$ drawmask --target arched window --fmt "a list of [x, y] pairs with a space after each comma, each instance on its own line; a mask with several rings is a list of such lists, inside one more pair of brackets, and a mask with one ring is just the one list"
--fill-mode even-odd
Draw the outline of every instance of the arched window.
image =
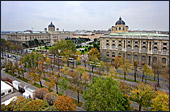
[[128, 54], [127, 57], [127, 59], [131, 60], [130, 59], [130, 54]]
[[135, 60], [138, 60], [138, 56], [136, 54], [134, 57]]
[[113, 57], [115, 57], [115, 53], [113, 51], [112, 56]]
[[106, 46], [107, 49], [109, 49], [109, 43], [107, 43]]
[[142, 48], [142, 52], [146, 52], [146, 47], [144, 45]]
[[109, 52], [106, 52], [106, 56], [109, 56]]
[[126, 30], [124, 28], [123, 26], [123, 30]]
[[115, 49], [115, 44], [112, 44], [112, 49]]
[[119, 27], [119, 30], [121, 30], [121, 27]]
[[136, 51], [140, 50], [139, 49], [137, 45], [134, 47], [135, 52]]
[[122, 48], [121, 44], [119, 44], [118, 49], [121, 50]]
[[165, 46], [162, 50], [162, 54], [167, 54], [167, 48]]
[[130, 51], [131, 50], [131, 46], [129, 44], [127, 47], [127, 51]]
[[154, 47], [153, 49], [153, 53], [157, 53], [158, 51], [157, 47]]
[[142, 56], [141, 60], [144, 61], [145, 61], [145, 56]]
[[165, 64], [166, 64], [166, 58], [162, 58], [162, 63]]
[[157, 61], [157, 57], [153, 57], [153, 63], [156, 63]]

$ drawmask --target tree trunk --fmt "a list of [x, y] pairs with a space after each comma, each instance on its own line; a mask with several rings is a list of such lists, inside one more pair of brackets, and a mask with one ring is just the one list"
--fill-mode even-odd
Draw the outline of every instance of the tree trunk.
[[159, 79], [159, 72], [157, 78], [158, 76], [158, 86], [160, 86]]
[[85, 71], [86, 69], [86, 63], [84, 61], [85, 67]]
[[141, 109], [142, 105], [140, 103], [139, 105], [139, 111], [141, 111]]
[[144, 71], [142, 77], [142, 83], [144, 79]]
[[134, 79], [136, 83], [136, 79], [137, 69], [135, 69], [134, 78]]
[[42, 84], [41, 80], [40, 82], [40, 86], [43, 87]]
[[154, 72], [154, 82], [156, 78], [156, 74]]
[[126, 81], [126, 72], [124, 72], [124, 78]]
[[93, 65], [92, 67], [92, 74], [93, 72]]
[[58, 95], [58, 86], [56, 82], [56, 91]]
[[147, 83], [147, 74], [145, 77], [145, 83]]
[[78, 105], [79, 103], [79, 89], [76, 91], [78, 92], [77, 96], [78, 100]]
[[69, 68], [69, 61], [67, 59], [67, 65]]

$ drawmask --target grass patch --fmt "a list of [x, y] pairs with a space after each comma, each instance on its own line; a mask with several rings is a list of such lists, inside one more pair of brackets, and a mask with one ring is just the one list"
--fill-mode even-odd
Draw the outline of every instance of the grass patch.
[[[132, 79], [130, 79], [126, 78], [127, 81], [134, 82], [136, 82]], [[118, 79], [120, 79], [125, 80], [123, 77], [118, 77]], [[135, 81], [138, 83], [139, 83], [139, 81]]]
[[19, 76], [17, 77], [15, 77], [25, 82], [28, 82], [29, 80]]
[[43, 80], [50, 82], [50, 80], [46, 78], [43, 78]]
[[50, 90], [46, 87], [42, 86], [44, 87], [41, 87], [40, 84], [35, 83], [32, 85], [38, 88], [46, 88], [50, 91], [48, 92], [52, 92], [54, 91], [50, 89]]
[[14, 74], [11, 72], [7, 72], [9, 75], [16, 76], [16, 74]]
[[81, 107], [83, 103], [79, 101], [79, 104], [78, 101], [72, 98], [71, 98], [74, 103], [79, 107]]
[[33, 85], [38, 88], [42, 88], [41, 87], [39, 84], [35, 83]]

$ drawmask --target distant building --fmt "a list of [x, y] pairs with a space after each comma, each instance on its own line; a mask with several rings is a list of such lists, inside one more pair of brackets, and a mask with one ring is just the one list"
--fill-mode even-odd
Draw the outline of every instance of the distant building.
[[107, 59], [111, 61], [114, 61], [115, 56], [121, 56], [126, 58], [133, 62], [134, 59], [142, 63], [143, 63], [153, 66], [151, 65], [159, 60], [160, 60], [164, 66], [169, 64], [169, 35], [165, 34], [152, 33], [136, 32], [128, 32], [128, 28], [129, 27], [125, 26], [125, 23], [120, 17], [119, 20], [116, 22], [115, 27], [112, 27], [112, 31], [109, 35], [101, 36], [100, 39], [100, 50], [102, 59], [106, 58]]
[[68, 37], [68, 38], [72, 38], [72, 34], [71, 32], [67, 32], [59, 31], [59, 27], [58, 29], [57, 27], [55, 31], [55, 27], [51, 21], [50, 25], [48, 25], [48, 32], [46, 27], [45, 29], [44, 27], [44, 31], [39, 31], [41, 32], [28, 30], [23, 32], [18, 32], [7, 34], [7, 40], [14, 42], [14, 43], [22, 45], [25, 44], [29, 46], [29, 41], [32, 41], [36, 39], [41, 43], [49, 44], [48, 43], [54, 44], [56, 41], [57, 40], [64, 39]]
[[124, 21], [123, 21], [121, 17], [119, 19], [115, 24], [115, 26], [112, 26], [111, 31], [111, 33], [115, 33], [124, 32], [128, 32], [128, 26], [126, 26]]

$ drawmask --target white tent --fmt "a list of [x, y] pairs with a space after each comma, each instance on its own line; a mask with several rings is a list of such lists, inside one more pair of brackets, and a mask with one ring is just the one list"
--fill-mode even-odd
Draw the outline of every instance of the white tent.
[[15, 96], [11, 98], [0, 104], [5, 104], [6, 105], [11, 104], [9, 103], [13, 100], [16, 100], [18, 98]]
[[12, 92], [13, 92], [13, 88], [1, 80], [1, 97], [2, 97]]
[[26, 92], [24, 92], [23, 94], [23, 98], [24, 97], [28, 99], [30, 95]]

